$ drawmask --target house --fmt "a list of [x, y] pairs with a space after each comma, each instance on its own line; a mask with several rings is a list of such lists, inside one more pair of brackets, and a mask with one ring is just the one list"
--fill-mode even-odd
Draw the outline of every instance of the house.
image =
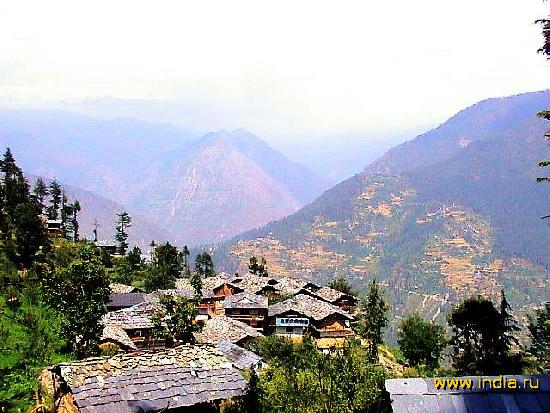
[[263, 359], [258, 355], [251, 351], [243, 348], [229, 341], [221, 341], [217, 346], [234, 366], [240, 370], [245, 371], [255, 370], [258, 371], [264, 367]]
[[62, 226], [62, 220], [58, 219], [47, 219], [46, 222], [46, 227], [48, 235], [52, 237], [63, 237], [64, 235], [63, 229]]
[[118, 244], [113, 240], [100, 240], [95, 242], [95, 246], [99, 248], [103, 251], [110, 255], [116, 255], [117, 251]]
[[133, 292], [127, 293], [111, 293], [107, 305], [107, 311], [116, 311], [125, 308], [129, 308], [142, 303], [146, 301], [145, 294], [141, 293]]
[[[223, 302], [225, 298], [235, 293], [244, 291], [243, 290], [230, 284], [226, 277], [218, 276], [203, 278], [202, 293], [202, 298], [201, 302], [197, 307], [200, 314], [210, 316], [210, 317], [223, 314]], [[176, 280], [176, 289], [159, 291], [159, 293], [178, 295], [184, 296], [189, 299], [195, 297], [195, 291], [188, 278], [181, 278]]]
[[322, 300], [350, 313], [354, 310], [357, 305], [358, 300], [353, 296], [339, 291], [334, 289], [327, 286], [325, 286], [315, 290], [307, 289], [305, 288], [300, 291], [300, 293], [306, 294]]
[[131, 307], [109, 312], [102, 317], [101, 322], [104, 327], [117, 327], [125, 331], [125, 332], [137, 348], [141, 348], [161, 345], [162, 343], [155, 340], [153, 332], [154, 324], [151, 318], [157, 313], [163, 311], [163, 307], [157, 302], [152, 300], [140, 303]]
[[354, 317], [334, 305], [305, 294], [300, 294], [292, 298], [269, 306], [266, 324], [266, 329], [278, 335], [294, 338], [301, 338], [307, 331], [317, 340], [317, 344], [321, 347], [341, 346], [344, 340], [354, 335], [351, 326]]
[[247, 273], [246, 275], [235, 277], [230, 283], [231, 285], [237, 288], [241, 291], [247, 291], [253, 294], [268, 296], [280, 295], [279, 290], [275, 286], [279, 281], [272, 277], [263, 277], [256, 275]]
[[114, 325], [106, 325], [103, 329], [99, 344], [100, 349], [106, 351], [112, 349], [114, 345], [123, 351], [137, 350], [137, 347], [127, 333], [122, 327]]
[[[500, 413], [523, 412], [548, 412], [550, 404], [550, 374], [541, 376], [531, 376], [463, 377], [457, 378], [459, 382], [472, 384], [471, 388], [458, 388], [450, 383], [449, 378], [434, 378], [426, 379], [422, 378], [390, 379], [385, 381], [385, 387], [390, 396], [392, 413], [482, 413], [489, 412]], [[445, 388], [439, 387], [441, 383], [446, 383]], [[513, 387], [512, 382], [519, 385]]]
[[243, 322], [256, 329], [259, 331], [263, 331], [264, 327], [264, 323], [268, 310], [268, 298], [264, 296], [255, 294], [248, 292], [243, 292], [226, 297], [223, 302], [223, 306], [226, 316]]
[[242, 347], [246, 347], [250, 342], [256, 338], [263, 336], [259, 331], [242, 322], [222, 315], [207, 320], [201, 331], [193, 334], [197, 343], [217, 345], [222, 341], [228, 341]]
[[45, 369], [40, 376], [40, 384], [37, 396], [39, 403], [51, 401], [56, 408], [54, 412], [97, 413], [164, 412], [168, 413], [183, 412], [199, 412], [203, 413], [218, 412], [220, 403], [225, 400], [244, 395], [246, 387], [246, 381], [234, 364], [230, 362], [221, 349], [211, 346], [186, 345], [175, 348], [152, 351], [144, 351], [105, 357], [97, 357], [61, 364]]

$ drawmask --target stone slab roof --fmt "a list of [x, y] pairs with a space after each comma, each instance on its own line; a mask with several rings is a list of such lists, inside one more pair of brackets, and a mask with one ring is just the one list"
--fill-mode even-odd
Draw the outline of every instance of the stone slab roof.
[[333, 305], [305, 294], [298, 294], [298, 295], [287, 300], [269, 306], [268, 313], [270, 317], [280, 315], [292, 311], [296, 312], [314, 320], [319, 321], [324, 319], [331, 315], [336, 314], [340, 315], [347, 319], [353, 319], [350, 315]]
[[263, 359], [260, 356], [253, 352], [245, 349], [235, 344], [228, 341], [221, 341], [218, 345], [218, 347], [223, 353], [230, 362], [232, 362], [235, 367], [241, 370], [257, 369], [263, 363]]
[[127, 293], [110, 293], [110, 300], [106, 307], [119, 307], [124, 308], [131, 307], [138, 304], [142, 303], [146, 301], [145, 294], [133, 292]]
[[[386, 380], [385, 386], [391, 397], [393, 413], [481, 413], [490, 412], [501, 413], [524, 412], [550, 412], [550, 375], [544, 376], [507, 376], [507, 379], [515, 378], [522, 388], [525, 378], [534, 384], [538, 383], [539, 389], [524, 388], [520, 389], [489, 390], [477, 387], [471, 390], [452, 389], [440, 390], [435, 388], [433, 379], [414, 378]], [[462, 377], [461, 379], [472, 379], [475, 387], [479, 377]], [[498, 379], [498, 377], [491, 377], [491, 379]]]
[[313, 294], [326, 301], [330, 303], [333, 303], [343, 297], [351, 297], [350, 295], [346, 294], [334, 289], [327, 286], [324, 286], [319, 289], [313, 293]]
[[225, 340], [234, 343], [238, 343], [247, 338], [255, 338], [263, 336], [257, 330], [245, 323], [225, 316], [216, 316], [207, 321], [201, 332], [195, 333], [194, 335], [197, 342], [203, 344], [211, 344], [216, 345]]
[[101, 322], [104, 326], [111, 325], [120, 327], [126, 330], [137, 329], [143, 329], [152, 328], [153, 326], [151, 319], [156, 312], [164, 310], [163, 308], [158, 302], [151, 300], [153, 301], [146, 301], [131, 307], [109, 312], [102, 317]]
[[165, 408], [174, 409], [239, 396], [245, 393], [246, 382], [240, 373], [218, 348], [209, 346], [196, 346], [187, 345], [159, 351], [146, 351], [105, 357], [91, 358], [76, 362], [63, 364], [49, 369], [58, 372], [71, 390], [76, 405], [82, 413], [107, 413], [133, 411], [132, 408], [145, 405], [153, 411]]
[[260, 309], [268, 309], [268, 298], [260, 295], [258, 295], [245, 291], [245, 292], [236, 294], [226, 297], [223, 303], [224, 308], [237, 308]]
[[234, 279], [231, 283], [231, 285], [237, 286], [237, 287], [254, 294], [259, 294], [265, 287], [276, 289], [275, 285], [279, 282], [272, 277], [261, 277], [256, 275], [250, 274], [246, 274]]
[[109, 286], [111, 293], [116, 293], [114, 294], [121, 293], [131, 293], [136, 291], [135, 287], [119, 283], [110, 283]]
[[100, 339], [101, 342], [109, 341], [119, 345], [120, 347], [135, 350], [137, 348], [126, 332], [123, 328], [115, 325], [106, 325], [103, 329]]

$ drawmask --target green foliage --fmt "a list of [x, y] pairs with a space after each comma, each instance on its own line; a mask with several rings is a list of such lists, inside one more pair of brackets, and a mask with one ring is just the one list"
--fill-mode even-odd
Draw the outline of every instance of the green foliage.
[[215, 275], [214, 264], [211, 256], [206, 252], [198, 254], [195, 260], [195, 271], [202, 277], [209, 277]]
[[117, 214], [117, 218], [115, 232], [115, 239], [118, 243], [117, 252], [122, 255], [125, 255], [128, 247], [128, 241], [127, 243], [128, 235], [127, 231], [131, 226], [132, 219], [127, 212], [123, 210], [123, 212]]
[[529, 317], [529, 323], [528, 327], [531, 338], [531, 344], [528, 352], [535, 358], [535, 362], [537, 369], [541, 372], [550, 372], [550, 304], [548, 304], [544, 307], [535, 311], [535, 315]]
[[380, 367], [369, 362], [368, 352], [354, 342], [347, 344], [344, 348], [332, 351], [328, 354], [321, 353], [314, 346], [311, 340], [306, 336], [302, 344], [293, 344], [290, 340], [273, 337], [262, 338], [252, 345], [266, 360], [270, 367], [260, 374], [257, 393], [262, 412], [352, 412], [381, 411], [381, 390], [383, 385], [384, 373]]
[[413, 366], [418, 366], [424, 364], [427, 368], [432, 370], [438, 367], [444, 349], [446, 345], [445, 333], [443, 327], [423, 319], [419, 316], [415, 314], [403, 320], [399, 325], [398, 340], [401, 352]]
[[377, 349], [378, 345], [383, 343], [383, 330], [388, 324], [388, 313], [389, 307], [383, 296], [383, 293], [380, 289], [375, 279], [370, 284], [368, 294], [360, 299], [357, 318], [357, 333], [367, 339], [370, 343], [370, 351], [372, 360], [376, 360], [377, 354]]
[[348, 281], [345, 277], [339, 277], [332, 280], [328, 283], [328, 287], [329, 287], [333, 289], [352, 296], [356, 296], [357, 292], [352, 288]]
[[262, 257], [259, 261], [257, 257], [253, 256], [252, 256], [249, 261], [248, 270], [249, 268], [249, 273], [263, 277], [268, 277], [268, 272], [266, 259]]
[[166, 346], [171, 347], [181, 344], [194, 342], [193, 333], [201, 330], [201, 325], [193, 322], [198, 313], [195, 307], [195, 303], [180, 296], [164, 295], [160, 297], [160, 302], [164, 310], [155, 314], [152, 319], [156, 336], [165, 340]]
[[0, 292], [0, 411], [3, 407], [9, 410], [20, 408], [24, 410], [31, 405], [34, 391], [36, 387], [36, 376], [43, 366], [56, 362], [60, 357], [60, 353], [64, 346], [62, 326], [62, 316], [44, 303], [42, 290], [37, 279], [33, 274], [28, 273], [24, 275], [14, 275], [12, 279], [19, 278], [17, 283], [10, 288], [5, 285]]
[[197, 272], [193, 272], [189, 277], [189, 281], [194, 290], [195, 294], [195, 299], [197, 302], [202, 299], [202, 286], [203, 288], [202, 278]]
[[459, 374], [485, 375], [521, 373], [522, 365], [519, 355], [511, 353], [512, 344], [516, 341], [513, 334], [516, 330], [507, 311], [501, 310], [506, 307], [504, 295], [500, 311], [496, 309], [494, 305], [488, 298], [480, 297], [467, 299], [453, 309], [447, 320], [452, 330], [452, 335], [451, 339], [453, 366]]
[[79, 357], [84, 357], [98, 353], [98, 343], [102, 330], [99, 320], [107, 312], [106, 305], [109, 299], [109, 281], [105, 272], [105, 268], [101, 263], [99, 251], [91, 245], [82, 244], [76, 258], [65, 267], [57, 268], [46, 280], [48, 300], [50, 304], [64, 314], [65, 321], [64, 326], [64, 331], [72, 350]]
[[59, 212], [62, 200], [62, 192], [60, 184], [54, 179], [50, 183], [49, 188], [50, 200], [49, 205], [47, 208], [47, 214], [49, 219], [53, 220], [57, 220], [59, 217]]

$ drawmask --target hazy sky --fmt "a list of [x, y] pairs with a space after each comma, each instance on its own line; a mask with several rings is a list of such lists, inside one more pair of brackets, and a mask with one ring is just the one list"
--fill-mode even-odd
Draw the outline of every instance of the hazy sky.
[[246, 127], [263, 136], [326, 133], [380, 132], [416, 128], [442, 121], [459, 109], [486, 97], [507, 95], [550, 87], [550, 65], [535, 52], [541, 41], [540, 29], [532, 21], [550, 13], [550, 4], [539, 0], [450, 0], [336, 1], [276, 0], [112, 1], [0, 0], [0, 101], [7, 103], [101, 96], [172, 99], [180, 100], [193, 109], [184, 115], [192, 125], [209, 129]]

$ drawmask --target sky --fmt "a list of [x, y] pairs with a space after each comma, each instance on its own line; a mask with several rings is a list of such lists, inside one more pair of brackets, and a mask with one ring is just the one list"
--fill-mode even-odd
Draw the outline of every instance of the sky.
[[286, 145], [296, 140], [330, 139], [334, 135], [366, 136], [374, 139], [400, 131], [419, 130], [442, 122], [459, 110], [487, 97], [510, 95], [550, 87], [550, 64], [535, 52], [541, 42], [540, 28], [533, 21], [550, 13], [550, 3], [539, 0], [434, 0], [352, 1], [294, 0], [150, 1], [0, 0], [0, 103], [4, 105], [41, 105], [59, 101], [67, 103], [98, 97], [165, 100], [182, 105], [181, 123], [196, 129], [209, 130], [244, 127], [268, 139]]

